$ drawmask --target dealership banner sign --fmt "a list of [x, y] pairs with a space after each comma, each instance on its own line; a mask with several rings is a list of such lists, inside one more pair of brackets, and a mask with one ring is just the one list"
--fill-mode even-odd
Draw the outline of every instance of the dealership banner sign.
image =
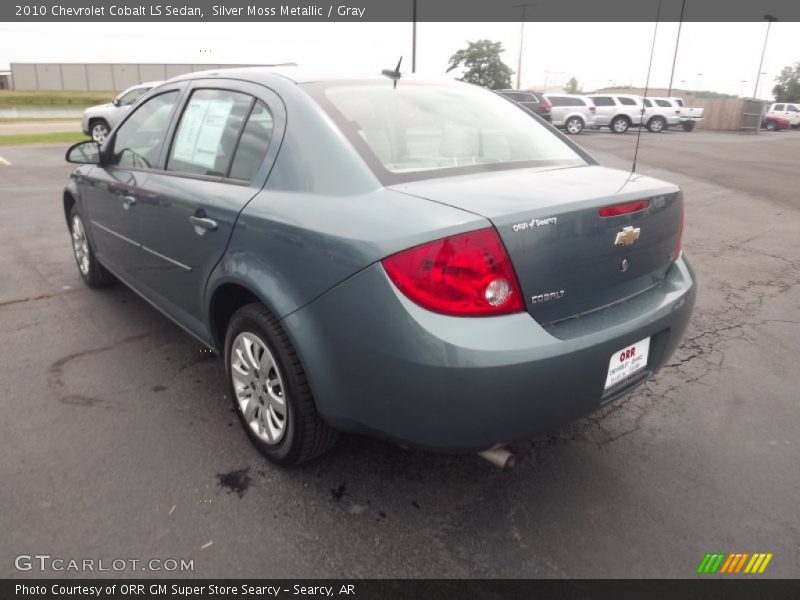
[[800, 21], [800, 3], [795, 0], [760, 0], [756, 2], [731, 2], [727, 0], [632, 0], [564, 0], [524, 3], [519, 0], [211, 0], [4, 0], [0, 5], [0, 21], [41, 22], [134, 21], [177, 21], [374, 22], [508, 22], [524, 20], [535, 22], [600, 21], [604, 22], [633, 21], [647, 22], [662, 21], [762, 21], [767, 13], [782, 21]]

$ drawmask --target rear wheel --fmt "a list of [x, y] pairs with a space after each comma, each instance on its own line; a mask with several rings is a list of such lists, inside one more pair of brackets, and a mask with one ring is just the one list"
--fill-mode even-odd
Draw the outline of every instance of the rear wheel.
[[647, 125], [647, 129], [651, 132], [656, 133], [660, 133], [665, 129], [666, 123], [665, 119], [661, 117], [653, 117], [648, 121]]
[[768, 120], [766, 124], [766, 129], [769, 131], [776, 131], [778, 127], [776, 122], [773, 120]]
[[97, 262], [86, 232], [84, 223], [75, 205], [70, 210], [69, 226], [74, 256], [81, 276], [85, 284], [92, 288], [100, 288], [110, 286], [114, 281], [113, 275]]
[[628, 130], [630, 126], [630, 122], [627, 118], [622, 116], [618, 116], [613, 119], [610, 124], [610, 128], [612, 132], [619, 134], [623, 134]]
[[312, 459], [326, 452], [335, 442], [337, 433], [319, 418], [305, 371], [298, 355], [278, 320], [262, 304], [254, 303], [243, 307], [234, 314], [227, 329], [225, 345], [225, 361], [234, 407], [251, 441], [268, 458], [281, 466], [293, 466]]
[[689, 120], [687, 121], [683, 121], [682, 123], [682, 127], [685, 132], [691, 132], [694, 128], [695, 124], [694, 121]]
[[91, 122], [90, 127], [91, 138], [99, 144], [103, 144], [107, 137], [110, 129], [107, 122], [102, 119], [96, 119]]
[[584, 126], [583, 120], [579, 117], [570, 117], [565, 124], [565, 131], [569, 134], [574, 135], [579, 134], [583, 130]]

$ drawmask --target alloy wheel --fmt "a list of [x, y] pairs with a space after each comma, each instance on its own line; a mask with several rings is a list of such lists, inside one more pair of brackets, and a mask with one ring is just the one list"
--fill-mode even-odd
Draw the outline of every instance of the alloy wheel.
[[573, 134], [577, 134], [581, 132], [583, 128], [583, 124], [581, 120], [576, 118], [573, 118], [568, 121], [566, 125], [566, 129], [568, 133]]
[[90, 267], [90, 256], [88, 242], [83, 224], [81, 219], [77, 214], [72, 217], [72, 231], [71, 231], [74, 254], [80, 271], [84, 276], [88, 276]]
[[108, 128], [104, 123], [100, 122], [95, 124], [92, 128], [91, 134], [94, 141], [95, 141], [99, 144], [103, 144], [105, 141], [108, 134]]
[[278, 444], [285, 434], [288, 416], [283, 381], [275, 359], [265, 344], [256, 334], [246, 331], [239, 334], [233, 342], [230, 357], [232, 383], [238, 406], [247, 424], [258, 438], [270, 445]]

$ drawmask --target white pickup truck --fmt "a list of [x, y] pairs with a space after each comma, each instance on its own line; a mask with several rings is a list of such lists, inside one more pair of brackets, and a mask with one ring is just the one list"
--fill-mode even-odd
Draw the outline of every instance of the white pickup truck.
[[800, 127], [800, 103], [773, 103], [767, 112], [769, 114], [773, 114], [777, 116], [782, 117], [790, 122], [791, 127], [795, 128]]
[[683, 129], [688, 132], [693, 130], [696, 123], [702, 119], [703, 115], [703, 108], [697, 107], [686, 107], [682, 98], [678, 97], [671, 97], [667, 99], [672, 101], [675, 106], [679, 107], [680, 112], [679, 116]]

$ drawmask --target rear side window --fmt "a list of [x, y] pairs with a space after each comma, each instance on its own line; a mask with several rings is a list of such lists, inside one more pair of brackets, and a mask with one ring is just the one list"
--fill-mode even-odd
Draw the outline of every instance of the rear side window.
[[207, 89], [201, 89], [194, 91], [184, 110], [174, 138], [166, 170], [185, 173], [221, 177], [227, 177], [237, 142], [254, 100], [250, 95], [227, 90]]
[[615, 104], [614, 100], [610, 97], [606, 96], [592, 96], [593, 101], [596, 106], [614, 106]]
[[794, 112], [796, 112], [800, 111], [797, 106], [792, 104], [788, 104], [786, 110]]
[[262, 101], [257, 101], [249, 116], [235, 152], [229, 175], [233, 179], [248, 181], [252, 179], [264, 159], [272, 137], [274, 124], [273, 117], [267, 106]]
[[152, 97], [134, 111], [118, 130], [113, 139], [113, 147], [110, 153], [108, 164], [133, 169], [151, 169], [156, 164], [178, 94], [177, 90]]
[[675, 99], [676, 104], [680, 107], [683, 107], [684, 105], [682, 100], [680, 99]]
[[644, 106], [648, 107], [648, 108], [653, 106], [650, 100], [648, 99], [646, 99], [642, 102], [644, 102]]
[[631, 98], [623, 97], [619, 97], [618, 99], [621, 105], [631, 105], [635, 106], [637, 104], [635, 100]]
[[661, 107], [671, 107], [671, 105], [669, 101], [665, 100], [655, 100], [656, 104]]

